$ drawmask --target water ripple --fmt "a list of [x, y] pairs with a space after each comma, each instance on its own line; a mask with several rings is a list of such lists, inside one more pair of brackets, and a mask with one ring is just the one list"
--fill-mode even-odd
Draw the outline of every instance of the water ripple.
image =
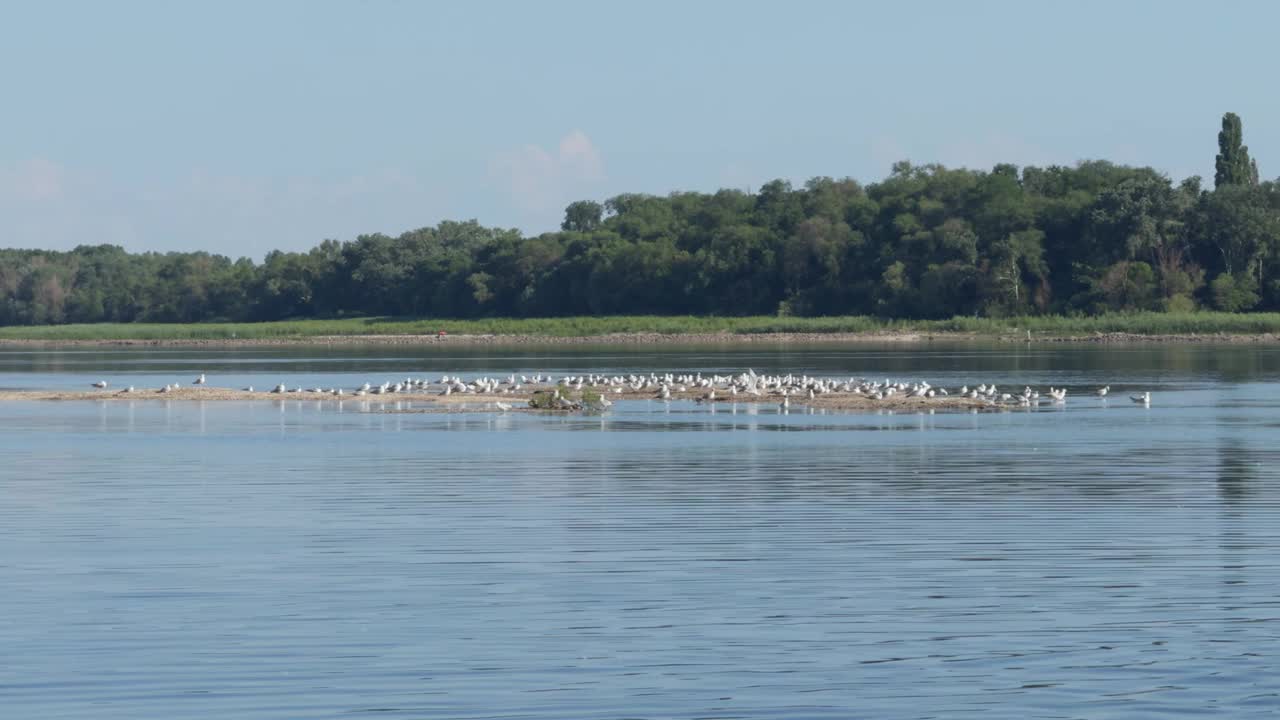
[[[1280, 480], [1274, 418], [1280, 406], [1274, 355], [1243, 347], [1232, 357], [1098, 350], [1026, 355], [1010, 350], [909, 352], [812, 350], [809, 366], [865, 364], [954, 374], [1062, 367], [1079, 391], [1121, 373], [1130, 383], [1164, 382], [1151, 409], [1081, 397], [1060, 413], [845, 415], [636, 402], [599, 417], [373, 414], [317, 403], [31, 403], [0, 406], [0, 584], [0, 692], [6, 716], [46, 718], [295, 717], [480, 718], [946, 718], [1163, 717], [1178, 714], [1275, 715], [1280, 693], [1272, 656], [1280, 636]], [[248, 371], [346, 372], [352, 358], [213, 358]], [[469, 358], [477, 366], [587, 365], [607, 369], [608, 357], [557, 353]], [[94, 362], [93, 354], [71, 357], [28, 356], [30, 373]], [[738, 358], [699, 349], [680, 357], [692, 368], [733, 367]], [[752, 362], [806, 363], [804, 351], [753, 352]], [[144, 367], [205, 367], [210, 358], [160, 356]], [[397, 367], [424, 360], [381, 349], [375, 362]], [[0, 384], [24, 386], [35, 379], [12, 371]], [[109, 360], [124, 369], [136, 355], [116, 353]]]

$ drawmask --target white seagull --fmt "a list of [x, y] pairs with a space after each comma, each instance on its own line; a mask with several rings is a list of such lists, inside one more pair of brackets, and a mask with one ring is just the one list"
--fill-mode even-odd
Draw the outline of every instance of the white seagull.
[[98, 381], [91, 384], [92, 387], [99, 389], [104, 389], [108, 386], [106, 381]]
[[1149, 405], [1151, 401], [1151, 393], [1148, 390], [1140, 395], [1134, 395], [1130, 396], [1131, 401], [1138, 404]]
[[203, 385], [206, 381], [206, 377], [204, 373], [202, 373], [193, 381], [193, 385]]

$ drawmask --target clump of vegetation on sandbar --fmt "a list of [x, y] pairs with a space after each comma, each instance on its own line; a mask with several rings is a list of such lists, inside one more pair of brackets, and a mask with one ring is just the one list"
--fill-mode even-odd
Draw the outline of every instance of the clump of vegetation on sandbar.
[[580, 390], [570, 390], [562, 387], [558, 387], [551, 390], [541, 391], [536, 391], [529, 401], [529, 407], [536, 410], [558, 412], [598, 412], [602, 411], [612, 404], [597, 390], [593, 388], [584, 388]]

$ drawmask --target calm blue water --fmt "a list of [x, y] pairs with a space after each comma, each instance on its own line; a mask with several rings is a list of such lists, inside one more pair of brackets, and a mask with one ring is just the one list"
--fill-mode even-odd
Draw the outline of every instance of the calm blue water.
[[[27, 718], [713, 718], [1142, 718], [1214, 713], [1237, 718], [1280, 714], [1280, 472], [1280, 349], [1268, 347], [859, 346], [853, 347], [492, 349], [371, 348], [0, 353], [0, 387], [81, 387], [100, 376], [116, 384], [159, 385], [207, 371], [212, 385], [346, 384], [428, 374], [643, 369], [795, 371], [929, 380], [937, 384], [1067, 385], [1075, 395], [1064, 408], [989, 414], [825, 414], [765, 407], [621, 402], [608, 415], [383, 414], [353, 401], [0, 403], [0, 717]], [[1101, 383], [1115, 387], [1109, 403], [1082, 396]], [[1152, 390], [1152, 407], [1134, 406], [1125, 393]]]

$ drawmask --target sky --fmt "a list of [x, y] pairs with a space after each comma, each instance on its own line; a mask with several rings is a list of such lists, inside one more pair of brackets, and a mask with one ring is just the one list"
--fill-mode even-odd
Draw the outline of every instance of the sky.
[[1177, 180], [1196, 174], [1211, 179], [1222, 112], [1242, 115], [1246, 142], [1266, 179], [1280, 175], [1280, 98], [1272, 36], [1280, 23], [1280, 2], [1030, 2], [754, 2], [432, 2], [412, 0], [153, 2], [46, 1], [0, 5], [0, 246], [59, 249], [110, 242], [134, 251], [200, 250], [259, 259], [272, 249], [306, 250], [326, 238], [349, 240], [365, 232], [398, 233], [448, 220], [468, 220], [534, 234], [558, 228], [566, 203], [624, 193], [753, 189], [776, 177], [799, 184], [814, 176], [882, 179], [896, 160], [990, 169], [993, 164], [1046, 165], [1097, 159], [1154, 167]]

